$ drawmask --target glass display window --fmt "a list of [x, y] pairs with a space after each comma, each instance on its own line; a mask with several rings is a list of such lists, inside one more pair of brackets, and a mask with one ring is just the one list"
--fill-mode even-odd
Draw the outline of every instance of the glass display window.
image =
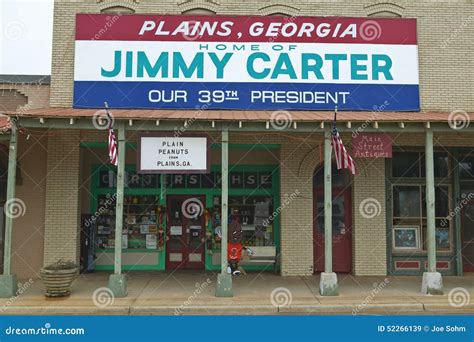
[[[123, 230], [122, 248], [129, 249], [157, 249], [157, 235], [159, 228], [159, 223], [157, 219], [158, 205], [158, 200], [156, 196], [145, 195], [140, 196], [126, 195], [124, 199]], [[115, 198], [108, 195], [99, 195], [97, 206], [98, 217], [96, 221], [97, 231], [97, 247], [100, 249], [107, 249], [114, 248], [115, 244]]]
[[[427, 228], [426, 207], [426, 189], [424, 185], [397, 185], [393, 187], [393, 218], [392, 235], [394, 239], [393, 246], [394, 251], [400, 251], [408, 249], [422, 251], [426, 251]], [[437, 251], [450, 251], [452, 248], [452, 220], [447, 219], [450, 212], [450, 195], [451, 188], [448, 186], [435, 186], [435, 220]], [[409, 240], [411, 244], [409, 247], [400, 242]], [[415, 237], [417, 243], [415, 244]]]
[[[236, 215], [242, 227], [243, 234], [242, 243], [245, 246], [275, 246], [275, 240], [274, 221], [277, 215], [274, 211], [273, 200], [272, 196], [229, 196], [228, 204], [229, 210], [229, 223], [232, 219], [232, 217]], [[216, 246], [220, 244], [219, 232], [220, 226], [220, 197], [215, 196], [213, 201], [214, 205], [214, 213], [213, 228]]]
[[[425, 154], [422, 152], [394, 152], [392, 160], [392, 177], [403, 178], [425, 178]], [[434, 166], [434, 174], [435, 178], [445, 178], [449, 177], [450, 164], [449, 157], [447, 152], [434, 152], [433, 158]]]
[[460, 179], [465, 180], [474, 180], [474, 156], [466, 155], [468, 156], [461, 156], [460, 160], [459, 161], [459, 167]]

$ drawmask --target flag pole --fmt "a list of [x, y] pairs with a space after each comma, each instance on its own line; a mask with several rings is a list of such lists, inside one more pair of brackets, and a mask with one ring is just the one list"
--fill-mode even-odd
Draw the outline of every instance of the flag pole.
[[110, 123], [109, 127], [112, 126], [113, 122], [109, 109], [108, 103], [106, 102], [104, 102], [104, 103], [106, 114], [108, 118]]
[[[114, 256], [114, 274], [109, 275], [109, 280], [108, 287], [112, 292], [115, 297], [123, 297], [127, 296], [127, 283], [125, 275], [122, 272], [122, 251], [124, 202], [125, 165], [126, 149], [126, 143], [125, 122], [118, 122], [117, 171], [116, 199], [115, 208], [115, 233]], [[113, 129], [113, 121], [111, 115], [109, 114], [107, 102], [104, 102], [107, 114], [110, 120], [109, 129]]]

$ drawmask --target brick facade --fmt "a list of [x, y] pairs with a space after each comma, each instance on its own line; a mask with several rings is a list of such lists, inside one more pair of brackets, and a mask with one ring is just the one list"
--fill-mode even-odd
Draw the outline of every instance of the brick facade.
[[[48, 134], [44, 129], [31, 134], [24, 131], [19, 135], [18, 144], [18, 160], [16, 198], [22, 205], [22, 214], [14, 219], [14, 228], [12, 238], [12, 270], [20, 278], [34, 278], [38, 277], [40, 269], [43, 265], [45, 206], [46, 176], [46, 166]], [[0, 111], [15, 111], [24, 112], [31, 109], [49, 107], [50, 87], [48, 83], [39, 83], [9, 82], [0, 80]], [[2, 154], [1, 159], [2, 166], [6, 169], [8, 162], [7, 154]], [[3, 244], [0, 250], [0, 259], [3, 264]], [[8, 150], [8, 140], [1, 142]]]
[[71, 260], [75, 262], [79, 262], [79, 251], [80, 245], [79, 241], [80, 213], [79, 192], [80, 170], [80, 153], [79, 140], [80, 132], [75, 130], [67, 131], [55, 131], [53, 130], [48, 140], [48, 144], [46, 186], [44, 236], [44, 265], [57, 261], [58, 259]]
[[[372, 15], [415, 17], [418, 21], [421, 105], [423, 111], [451, 111], [457, 109], [474, 112], [474, 82], [460, 82], [474, 78], [474, 57], [470, 50], [474, 36], [473, 13], [474, 6], [471, 1], [444, 1], [424, 0], [415, 2], [345, 1], [295, 1], [290, 5], [276, 1], [189, 1], [178, 3], [174, 1], [104, 1], [90, 0], [84, 1], [60, 0], [55, 3], [54, 15], [52, 75], [50, 105], [54, 107], [70, 107], [72, 103], [75, 13], [95, 13], [112, 8], [118, 12], [127, 6], [137, 13], [156, 13], [173, 14], [211, 11], [217, 14], [262, 15], [276, 14], [322, 16], [352, 16], [361, 17]], [[45, 150], [29, 163], [26, 171], [33, 174], [36, 169], [45, 171], [45, 191], [34, 203], [44, 202], [44, 215], [37, 215], [39, 222], [43, 222], [44, 240], [44, 257], [40, 251], [37, 258], [22, 265], [19, 255], [14, 256], [14, 270], [20, 276], [29, 274], [27, 263], [36, 271], [39, 264], [51, 262], [58, 258], [78, 260], [79, 239], [78, 234], [79, 214], [86, 206], [83, 199], [88, 197], [88, 175], [81, 176], [79, 141], [106, 141], [104, 132], [70, 130], [66, 132], [52, 130], [48, 138], [43, 140]], [[230, 143], [272, 143], [282, 145], [279, 153], [281, 181], [281, 274], [287, 276], [309, 275], [313, 273], [313, 204], [312, 177], [315, 167], [321, 163], [319, 148], [323, 141], [322, 134], [267, 134], [253, 135], [242, 130], [242, 134], [230, 133]], [[352, 179], [353, 207], [353, 274], [358, 275], [383, 275], [387, 273], [386, 216], [386, 201], [384, 160], [356, 160], [360, 175]], [[435, 144], [439, 146], [474, 146], [474, 137], [454, 131], [452, 134], [435, 135]], [[394, 136], [396, 146], [424, 146], [423, 134], [402, 133]], [[372, 217], [361, 212], [361, 206], [369, 198], [380, 204], [380, 213]], [[16, 220], [14, 239], [20, 240], [30, 223]], [[299, 194], [286, 203], [285, 199], [297, 190]], [[350, 147], [350, 135], [343, 135], [344, 142]], [[45, 95], [41, 95], [41, 103], [47, 103]], [[135, 135], [128, 133], [129, 140], [135, 140]], [[24, 142], [19, 148], [27, 148]], [[38, 242], [36, 250], [43, 246]]]
[[0, 111], [16, 111], [16, 110], [25, 112], [28, 110], [32, 109], [49, 107], [50, 92], [50, 88], [49, 84], [29, 84], [7, 83], [2, 83], [0, 80]]
[[353, 231], [352, 235], [353, 243], [353, 271], [355, 275], [386, 275], [387, 271], [386, 220], [385, 162], [383, 158], [377, 159], [358, 159], [356, 162], [359, 174], [353, 178], [353, 209], [352, 213], [353, 223]]
[[36, 278], [39, 274], [39, 270], [43, 265], [44, 233], [45, 211], [46, 181], [47, 135], [43, 133], [31, 137], [27, 141], [27, 136], [23, 134], [20, 135], [18, 145], [18, 165], [16, 195], [19, 203], [24, 203], [23, 210], [23, 214], [14, 219], [14, 224], [12, 240], [12, 270], [21, 278]]

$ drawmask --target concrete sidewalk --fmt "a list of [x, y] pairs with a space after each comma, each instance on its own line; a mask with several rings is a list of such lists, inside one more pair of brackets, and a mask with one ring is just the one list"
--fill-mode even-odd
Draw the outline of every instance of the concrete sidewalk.
[[0, 299], [0, 315], [19, 315], [72, 314], [82, 315], [93, 314], [144, 315], [209, 314], [367, 314], [474, 314], [474, 304], [471, 300], [474, 295], [474, 273], [461, 277], [444, 277], [445, 294], [441, 296], [425, 296], [420, 293], [421, 277], [409, 276], [399, 277], [359, 277], [339, 274], [340, 295], [336, 297], [321, 297], [318, 292], [319, 276], [303, 277], [283, 277], [269, 273], [252, 273], [239, 277], [234, 277], [234, 298], [218, 298], [214, 296], [216, 280], [216, 274], [192, 271], [175, 272], [128, 272], [128, 296], [124, 298], [113, 298], [106, 288], [109, 273], [101, 272], [82, 275], [74, 282], [71, 297], [53, 299], [44, 297], [44, 287], [40, 279], [25, 280], [19, 281], [19, 295], [9, 299]]

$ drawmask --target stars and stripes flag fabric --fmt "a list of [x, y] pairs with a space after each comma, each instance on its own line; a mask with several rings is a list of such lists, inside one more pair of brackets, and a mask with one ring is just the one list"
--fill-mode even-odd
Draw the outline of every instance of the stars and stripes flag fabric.
[[112, 165], [117, 166], [118, 164], [117, 151], [117, 141], [114, 133], [113, 126], [113, 121], [112, 117], [109, 112], [109, 111], [106, 106], [106, 111], [108, 118], [109, 123], [108, 132], [108, 151], [110, 162]]
[[344, 168], [349, 169], [352, 175], [356, 174], [355, 164], [354, 161], [347, 151], [344, 145], [339, 133], [337, 129], [336, 122], [337, 108], [334, 114], [334, 118], [332, 132], [332, 146], [335, 152], [335, 155], [337, 167], [338, 170]]

